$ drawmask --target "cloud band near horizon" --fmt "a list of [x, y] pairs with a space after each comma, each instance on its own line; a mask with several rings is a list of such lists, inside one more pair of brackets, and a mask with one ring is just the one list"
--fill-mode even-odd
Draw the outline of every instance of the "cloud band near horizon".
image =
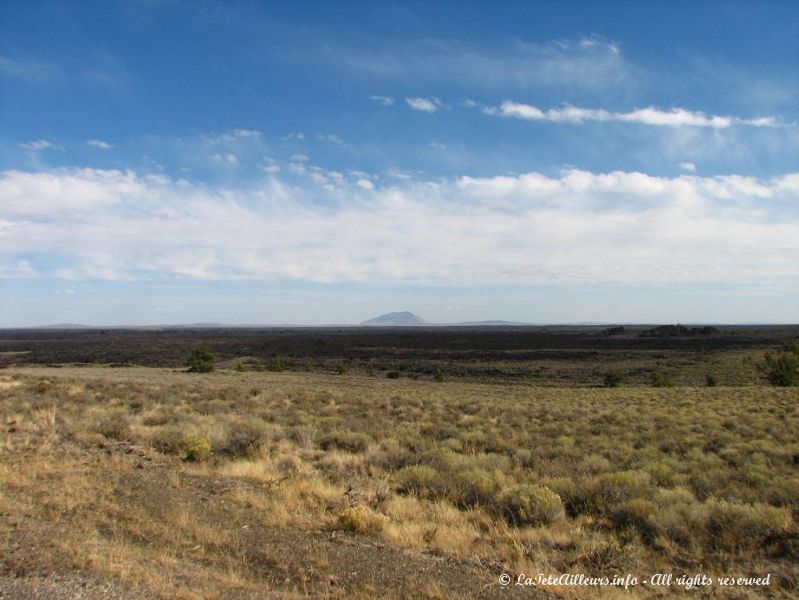
[[170, 279], [398, 283], [444, 285], [632, 284], [638, 285], [715, 284], [796, 286], [799, 282], [799, 172], [764, 180], [736, 175], [657, 177], [635, 172], [595, 173], [573, 169], [552, 177], [534, 172], [511, 176], [392, 181], [379, 177], [350, 176], [316, 168], [292, 178], [271, 174], [255, 185], [234, 189], [127, 171], [91, 169], [60, 169], [34, 172], [11, 170], [0, 173], [0, 250], [2, 278], [59, 278], [67, 280], [157, 280]]

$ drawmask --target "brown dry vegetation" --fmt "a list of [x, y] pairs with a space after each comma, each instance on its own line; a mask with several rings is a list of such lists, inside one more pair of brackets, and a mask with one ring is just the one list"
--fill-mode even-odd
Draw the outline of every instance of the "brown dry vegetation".
[[[498, 573], [615, 575], [666, 572], [773, 576], [770, 588], [705, 589], [710, 597], [794, 597], [799, 593], [796, 538], [799, 513], [799, 414], [796, 390], [767, 387], [580, 388], [400, 380], [347, 375], [223, 371], [199, 376], [153, 368], [19, 368], [3, 370], [0, 380], [0, 525], [1, 575], [28, 578], [79, 573], [98, 581], [113, 579], [130, 595], [195, 598], [324, 596], [343, 597], [493, 597], [523, 590], [504, 590], [496, 584]], [[607, 591], [548, 587], [547, 592], [563, 597], [614, 597]], [[671, 592], [640, 586], [617, 597], [665, 596]]]

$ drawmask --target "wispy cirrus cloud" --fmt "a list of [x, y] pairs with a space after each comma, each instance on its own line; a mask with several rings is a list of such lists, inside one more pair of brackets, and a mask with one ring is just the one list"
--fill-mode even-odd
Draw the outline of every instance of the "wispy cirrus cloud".
[[134, 79], [132, 74], [119, 57], [107, 51], [94, 51], [87, 54], [77, 61], [68, 57], [55, 61], [13, 57], [0, 54], [0, 74], [9, 77], [35, 84], [56, 84], [68, 81], [72, 84], [80, 84], [109, 89], [127, 90]]
[[107, 142], [100, 140], [94, 139], [86, 140], [86, 144], [93, 147], [103, 150], [109, 150], [113, 148], [113, 145]]
[[139, 145], [149, 167], [163, 170], [164, 166], [177, 163], [178, 167], [197, 176], [203, 173], [230, 174], [234, 173], [241, 174], [239, 170], [233, 170], [232, 167], [244, 165], [249, 169], [260, 169], [269, 147], [264, 135], [260, 130], [248, 128], [234, 128], [221, 131], [214, 131], [195, 133], [179, 137], [151, 135], [125, 144], [125, 152]]
[[57, 65], [51, 63], [28, 60], [22, 60], [0, 55], [0, 74], [28, 81], [34, 83], [45, 83], [60, 79], [61, 75], [61, 71]]
[[534, 105], [506, 100], [496, 107], [483, 105], [482, 110], [489, 115], [535, 121], [546, 121], [558, 123], [611, 122], [634, 123], [657, 126], [676, 127], [686, 126], [725, 129], [735, 125], [742, 125], [756, 127], [775, 127], [780, 125], [775, 117], [744, 118], [729, 116], [709, 115], [700, 111], [693, 111], [682, 108], [675, 108], [664, 110], [653, 107], [648, 107], [625, 112], [616, 112], [607, 110], [567, 106], [560, 108], [543, 109]]
[[262, 132], [258, 130], [239, 128], [217, 133], [211, 133], [200, 136], [203, 143], [210, 145], [228, 144], [238, 142], [244, 140], [259, 140], [262, 136]]
[[388, 96], [378, 95], [371, 95], [370, 99], [380, 105], [387, 107], [394, 105], [394, 98]]
[[[327, 46], [323, 58], [337, 67], [367, 74], [371, 77], [427, 82], [465, 84], [483, 88], [509, 87], [525, 89], [536, 86], [567, 86], [584, 89], [596, 89], [617, 86], [631, 78], [631, 67], [625, 60], [619, 44], [599, 36], [584, 36], [541, 43], [534, 43], [517, 40], [505, 45], [487, 48], [449, 39], [426, 39], [384, 44], [367, 52], [360, 47], [339, 46]], [[379, 102], [382, 95], [371, 98]]]
[[19, 146], [20, 148], [34, 152], [36, 152], [47, 149], [55, 149], [58, 147], [50, 141], [43, 139], [39, 139], [28, 142], [20, 143]]
[[342, 137], [337, 134], [327, 133], [320, 133], [315, 136], [317, 140], [333, 144], [340, 146], [344, 146], [346, 145]]
[[235, 165], [239, 162], [238, 157], [232, 153], [229, 152], [225, 153], [217, 153], [212, 155], [211, 158], [213, 161], [220, 164]]
[[658, 177], [623, 171], [601, 173], [570, 169], [555, 177], [533, 172], [515, 176], [459, 177], [442, 180], [390, 179], [329, 171], [309, 164], [288, 178], [273, 173], [247, 187], [212, 186], [128, 171], [88, 169], [61, 169], [35, 172], [7, 171], [0, 174], [0, 201], [5, 209], [0, 224], [0, 260], [22, 274], [26, 260], [41, 277], [156, 280], [176, 277], [215, 280], [292, 280], [312, 282], [400, 282], [435, 285], [511, 285], [615, 283], [630, 285], [719, 284], [799, 286], [799, 172], [765, 180], [737, 175]]

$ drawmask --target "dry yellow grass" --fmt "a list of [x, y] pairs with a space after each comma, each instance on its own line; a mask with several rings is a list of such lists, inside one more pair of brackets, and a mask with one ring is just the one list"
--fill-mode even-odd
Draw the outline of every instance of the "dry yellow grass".
[[[318, 537], [348, 531], [391, 556], [416, 597], [469, 596], [469, 584], [498, 593], [497, 573], [595, 574], [681, 572], [772, 574], [771, 596], [792, 597], [796, 592], [796, 525], [799, 490], [796, 475], [799, 421], [795, 391], [762, 387], [574, 389], [447, 382], [440, 383], [311, 374], [223, 372], [199, 376], [156, 369], [26, 369], [8, 369], [2, 376], [2, 437], [0, 443], [0, 510], [14, 523], [4, 525], [5, 571], [26, 573], [53, 564], [123, 581], [161, 596], [189, 598], [257, 594], [268, 588], [299, 595], [354, 595], [356, 586], [337, 583], [341, 569], [357, 570], [358, 549], [337, 554]], [[464, 585], [405, 572], [405, 551], [451, 557], [452, 573], [471, 572]], [[256, 530], [315, 564], [303, 572], [289, 554], [252, 547]], [[45, 541], [41, 552], [20, 566], [17, 539]], [[605, 591], [550, 587], [548, 591], [567, 598], [610, 595]], [[717, 597], [757, 597], [763, 589], [709, 590]], [[623, 596], [659, 597], [663, 591], [639, 586]]]

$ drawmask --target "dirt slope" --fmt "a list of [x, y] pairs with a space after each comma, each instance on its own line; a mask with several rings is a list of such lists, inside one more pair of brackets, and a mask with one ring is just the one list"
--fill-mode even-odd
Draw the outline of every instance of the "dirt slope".
[[262, 526], [257, 511], [229, 500], [235, 491], [258, 489], [251, 481], [190, 474], [178, 462], [123, 445], [93, 450], [42, 436], [20, 450], [8, 450], [1, 455], [4, 468], [1, 521], [0, 598], [194, 598], [207, 597], [230, 598], [362, 597], [485, 598], [508, 597], [511, 591], [496, 584], [499, 566], [473, 564], [427, 553], [387, 547], [365, 537], [339, 531], [303, 531]]

